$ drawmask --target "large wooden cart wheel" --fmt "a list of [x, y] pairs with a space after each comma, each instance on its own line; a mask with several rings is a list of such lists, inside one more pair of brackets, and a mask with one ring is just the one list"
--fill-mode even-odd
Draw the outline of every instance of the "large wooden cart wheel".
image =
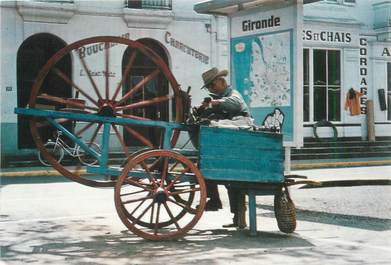
[[[90, 38], [78, 41], [63, 48], [50, 58], [39, 73], [33, 86], [28, 108], [51, 110], [72, 113], [75, 118], [63, 119], [56, 119], [55, 122], [63, 126], [79, 139], [86, 142], [102, 144], [103, 123], [83, 121], [82, 117], [97, 115], [111, 118], [113, 117], [152, 121], [164, 120], [170, 122], [183, 122], [183, 109], [181, 95], [179, 86], [173, 75], [163, 60], [153, 51], [139, 42], [117, 37], [102, 36]], [[162, 131], [156, 127], [149, 129], [127, 125], [111, 123], [109, 143], [110, 147], [106, 152], [110, 159], [115, 155], [119, 165], [131, 152], [129, 146], [134, 145], [158, 148], [162, 145]], [[91, 186], [114, 186], [114, 182], [98, 176], [89, 177], [81, 174], [83, 165], [79, 165], [73, 170], [66, 168], [61, 164], [57, 163], [44, 146], [48, 138], [47, 134], [58, 129], [45, 119], [32, 118], [30, 122], [31, 130], [35, 142], [40, 151], [53, 167], [65, 176], [77, 182]], [[150, 66], [141, 78], [132, 72], [136, 61], [142, 60]], [[57, 88], [62, 88], [67, 87], [73, 91], [69, 97], [60, 97]], [[171, 136], [171, 146], [175, 145], [179, 135], [179, 130], [173, 130]], [[64, 70], [64, 66], [71, 57], [73, 72]], [[164, 87], [157, 87], [156, 84], [165, 84]], [[165, 114], [160, 114], [164, 108]]]
[[198, 221], [203, 213], [206, 201], [206, 188], [203, 177], [197, 167], [188, 159], [182, 155], [172, 151], [160, 150], [152, 150], [141, 153], [128, 162], [117, 182], [115, 188], [115, 205], [120, 218], [127, 228], [134, 233], [146, 239], [153, 240], [167, 240], [176, 239], [184, 236]]

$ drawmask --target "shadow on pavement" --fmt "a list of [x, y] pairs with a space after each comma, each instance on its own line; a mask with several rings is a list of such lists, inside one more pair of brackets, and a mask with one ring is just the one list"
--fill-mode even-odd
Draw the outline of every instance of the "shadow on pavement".
[[[260, 232], [257, 237], [250, 237], [246, 235], [247, 230], [227, 230], [223, 229], [209, 230], [193, 230], [183, 239], [175, 241], [160, 241], [156, 242], [144, 240], [126, 230], [115, 234], [103, 231], [109, 231], [108, 225], [95, 225], [89, 226], [87, 221], [79, 220], [73, 220], [72, 227], [53, 221], [46, 221], [37, 223], [32, 227], [19, 227], [23, 229], [7, 232], [7, 237], [11, 236], [12, 240], [1, 247], [1, 259], [8, 264], [24, 264], [28, 263], [45, 264], [93, 264], [97, 265], [102, 264], [195, 264], [213, 264], [217, 261], [223, 264], [246, 260], [251, 255], [252, 260], [262, 259], [267, 255], [275, 252], [290, 256], [302, 255], [302, 250], [312, 248], [312, 244], [296, 234], [288, 235], [277, 232]], [[78, 227], [80, 233], [94, 236], [84, 236], [85, 240], [81, 241], [81, 236], [76, 236], [78, 231], [72, 230], [69, 235], [66, 231]], [[313, 255], [311, 251], [308, 251], [308, 255]], [[88, 229], [82, 232], [81, 228]]]
[[[304, 210], [296, 209], [297, 219], [298, 220], [319, 223], [335, 225], [355, 228], [367, 230], [378, 231], [383, 231], [390, 230], [391, 226], [391, 219], [386, 219], [364, 216], [353, 215], [349, 215], [333, 213], [317, 211], [309, 210]], [[274, 207], [267, 205], [259, 205], [258, 203], [257, 208], [267, 210], [274, 211]], [[262, 216], [274, 218], [274, 213], [265, 213], [260, 215]]]

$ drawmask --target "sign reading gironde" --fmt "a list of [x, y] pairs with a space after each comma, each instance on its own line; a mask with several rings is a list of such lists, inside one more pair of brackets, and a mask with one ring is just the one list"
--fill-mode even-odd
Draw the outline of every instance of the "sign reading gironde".
[[249, 20], [244, 20], [242, 23], [242, 30], [245, 31], [250, 31], [268, 28], [276, 27], [280, 26], [280, 21], [281, 21], [280, 17], [274, 17], [272, 14], [271, 17], [267, 19], [262, 19], [253, 21]]
[[257, 125], [261, 125], [266, 118], [277, 109], [283, 113], [284, 117], [284, 124], [281, 131], [284, 135], [284, 141], [289, 142], [294, 141], [294, 123], [293, 119], [294, 107], [294, 93], [293, 95], [294, 83], [294, 54], [293, 50], [296, 25], [296, 6], [292, 6], [261, 12], [254, 11], [252, 14], [234, 15], [231, 19], [231, 60], [232, 84], [242, 95], [249, 107]]

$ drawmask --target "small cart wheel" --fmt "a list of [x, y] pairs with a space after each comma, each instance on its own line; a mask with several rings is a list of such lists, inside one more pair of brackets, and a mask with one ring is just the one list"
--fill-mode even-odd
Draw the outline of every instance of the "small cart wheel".
[[296, 213], [295, 206], [289, 195], [288, 191], [285, 186], [281, 191], [276, 194], [274, 198], [274, 211], [278, 226], [280, 231], [286, 233], [291, 233], [295, 231], [296, 227]]
[[151, 150], [139, 154], [128, 162], [122, 172], [115, 186], [115, 203], [117, 211], [121, 220], [130, 231], [146, 239], [153, 240], [167, 240], [176, 239], [182, 237], [190, 230], [194, 227], [202, 215], [206, 202], [206, 188], [204, 180], [198, 168], [188, 159], [182, 155], [172, 151], [160, 150]]

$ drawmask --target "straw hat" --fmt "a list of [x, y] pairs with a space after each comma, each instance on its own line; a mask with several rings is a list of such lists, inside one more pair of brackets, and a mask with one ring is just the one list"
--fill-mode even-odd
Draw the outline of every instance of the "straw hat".
[[205, 88], [206, 87], [217, 78], [222, 76], [226, 76], [228, 75], [228, 71], [226, 70], [219, 71], [218, 68], [214, 67], [209, 70], [203, 73], [202, 76], [204, 83], [203, 87], [201, 88]]

